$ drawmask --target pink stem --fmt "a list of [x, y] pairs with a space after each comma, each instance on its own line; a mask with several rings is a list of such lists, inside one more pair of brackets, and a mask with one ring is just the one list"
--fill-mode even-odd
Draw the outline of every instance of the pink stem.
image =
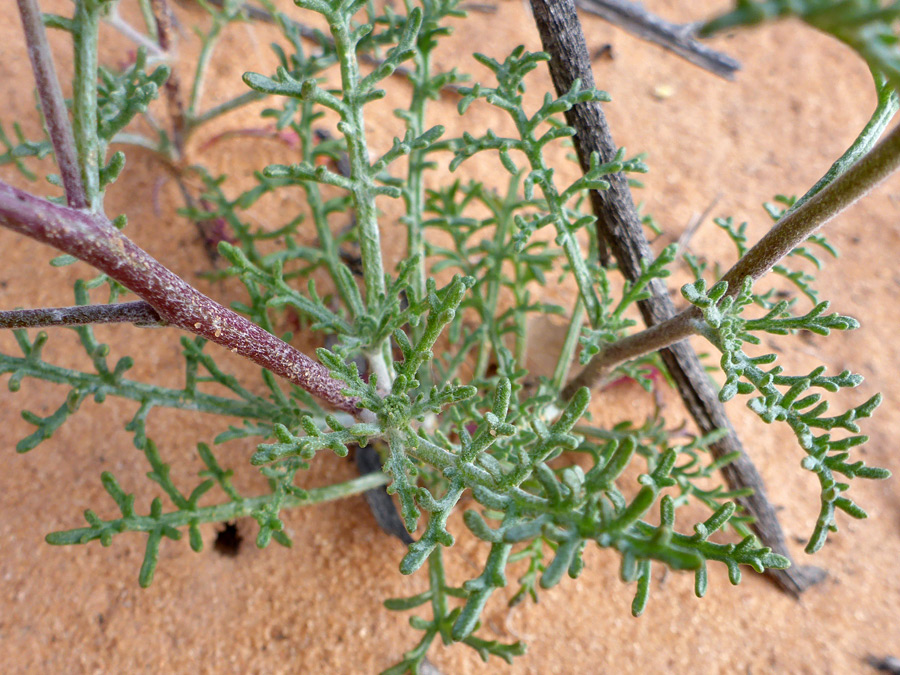
[[0, 225], [58, 249], [92, 265], [128, 288], [152, 306], [164, 321], [226, 347], [295, 384], [339, 409], [354, 414], [359, 412], [355, 399], [343, 394], [344, 384], [332, 378], [325, 367], [242, 316], [213, 301], [166, 268], [113, 227], [105, 216], [57, 205], [0, 182]]

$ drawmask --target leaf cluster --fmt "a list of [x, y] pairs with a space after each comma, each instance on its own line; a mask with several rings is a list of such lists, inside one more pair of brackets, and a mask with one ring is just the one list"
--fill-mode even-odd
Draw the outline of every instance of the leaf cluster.
[[[790, 315], [787, 301], [779, 301], [763, 316], [753, 319], [743, 318], [743, 311], [754, 302], [751, 280], [747, 279], [736, 296], [727, 296], [727, 283], [721, 282], [708, 289], [702, 279], [682, 287], [683, 297], [703, 311], [703, 335], [722, 352], [721, 367], [727, 377], [718, 397], [724, 402], [739, 394], [759, 394], [748, 401], [748, 405], [766, 424], [777, 420], [788, 424], [806, 455], [801, 466], [817, 475], [821, 488], [819, 516], [807, 546], [807, 553], [817, 552], [824, 544], [829, 531], [836, 531], [835, 509], [843, 510], [854, 518], [866, 518], [865, 511], [843, 494], [851, 487], [833, 477], [836, 472], [848, 478], [886, 479], [891, 475], [887, 470], [866, 466], [862, 460], [848, 462], [851, 449], [864, 443], [869, 437], [859, 434], [858, 420], [869, 417], [882, 401], [880, 393], [839, 415], [827, 416], [830, 405], [821, 393], [856, 387], [862, 382], [862, 377], [846, 371], [834, 376], [825, 376], [825, 366], [816, 367], [808, 375], [786, 376], [781, 366], [764, 369], [777, 360], [775, 353], [749, 357], [744, 350], [744, 344], [760, 344], [759, 334], [785, 335], [804, 330], [826, 336], [833, 330], [851, 330], [860, 326], [855, 319], [837, 314], [825, 314], [830, 303], [822, 302], [802, 316]], [[843, 431], [855, 434], [834, 438], [833, 431]]]

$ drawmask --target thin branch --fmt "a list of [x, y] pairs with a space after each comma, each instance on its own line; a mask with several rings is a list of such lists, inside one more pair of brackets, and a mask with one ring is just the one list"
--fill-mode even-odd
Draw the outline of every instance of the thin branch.
[[[900, 127], [897, 127], [852, 166], [837, 176], [831, 171], [826, 176], [832, 182], [818, 183], [781, 218], [761, 240], [744, 255], [720, 280], [728, 283], [728, 295], [736, 295], [747, 276], [757, 281], [785, 256], [828, 222], [848, 208], [883, 181], [900, 167]], [[584, 370], [567, 385], [564, 395], [570, 396], [582, 386], [592, 387], [602, 382], [618, 366], [627, 361], [670, 345], [698, 333], [701, 310], [691, 307], [673, 317], [614, 343], [596, 355]], [[896, 97], [881, 103], [872, 119], [880, 121], [879, 134], [896, 110]], [[858, 146], [864, 144], [871, 148], [873, 131], [871, 122], [835, 167], [848, 155], [859, 156]]]
[[674, 53], [695, 65], [729, 80], [733, 79], [735, 72], [741, 68], [740, 62], [727, 55], [712, 49], [694, 39], [697, 27], [692, 24], [676, 24], [665, 20], [649, 12], [639, 3], [626, 0], [576, 0], [576, 4], [582, 9], [598, 16], [643, 40], [654, 43]]
[[140, 47], [144, 47], [150, 55], [150, 59], [163, 60], [168, 60], [169, 56], [164, 49], [161, 49], [159, 44], [148, 37], [135, 28], [121, 17], [118, 10], [118, 5], [112, 4], [108, 14], [102, 20]]
[[73, 208], [84, 209], [88, 204], [77, 155], [74, 137], [53, 60], [42, 19], [42, 14], [36, 0], [17, 0], [30, 59], [43, 114], [55, 153], [68, 204]]
[[[789, 558], [790, 554], [774, 509], [768, 500], [761, 477], [744, 450], [707, 375], [689, 344], [683, 342], [664, 349], [661, 354], [687, 408], [703, 434], [726, 428], [729, 434], [709, 447], [716, 458], [737, 452], [737, 459], [723, 468], [723, 474], [731, 489], [751, 487], [754, 494], [737, 501], [755, 520], [753, 527], [764, 545]], [[569, 90], [577, 78], [584, 87], [594, 87], [594, 80], [586, 45], [573, 0], [532, 0], [532, 6], [545, 51], [551, 54], [550, 70], [556, 90], [561, 93]], [[632, 281], [641, 275], [641, 259], [650, 260], [652, 255], [625, 178], [621, 173], [609, 177], [610, 189], [603, 191], [591, 191], [592, 205], [598, 218], [597, 229], [598, 240], [608, 245], [624, 275]], [[604, 113], [598, 102], [578, 104], [566, 113], [567, 122], [577, 130], [575, 141], [582, 167], [587, 170], [592, 152], [599, 152], [602, 161], [610, 161], [617, 152]], [[640, 302], [639, 307], [646, 324], [651, 327], [673, 317], [675, 309], [661, 281], [655, 278], [649, 285], [650, 297]], [[766, 570], [784, 591], [796, 596], [823, 576], [820, 570], [793, 566], [786, 570]]]
[[8, 329], [118, 323], [131, 323], [141, 327], [162, 326], [168, 325], [149, 304], [143, 301], [103, 305], [90, 305], [53, 308], [28, 309], [5, 311], [0, 311], [0, 329]]
[[582, 371], [568, 382], [560, 395], [568, 401], [581, 387], [596, 388], [606, 384], [610, 376], [616, 368], [626, 362], [644, 355], [665, 349], [691, 336], [700, 334], [700, 315], [690, 310], [686, 310], [669, 319], [650, 326], [644, 330], [627, 336], [607, 346], [591, 359]]
[[848, 169], [871, 150], [881, 137], [887, 126], [900, 109], [900, 96], [883, 74], [876, 71], [872, 71], [876, 91], [877, 105], [869, 121], [852, 144], [841, 157], [836, 160], [825, 174], [805, 195], [795, 202], [788, 212], [796, 210]]
[[103, 192], [100, 186], [100, 170], [104, 163], [105, 147], [98, 135], [98, 75], [99, 71], [98, 50], [99, 28], [101, 9], [95, 2], [75, 2], [73, 39], [74, 47], [74, 68], [72, 101], [73, 115], [73, 133], [88, 207], [94, 211], [103, 211]]
[[357, 414], [356, 400], [343, 394], [344, 384], [332, 378], [325, 367], [242, 316], [213, 301], [162, 265], [121, 233], [103, 215], [60, 206], [18, 190], [0, 181], [0, 225], [54, 247], [92, 265], [134, 292], [153, 307], [163, 321], [222, 345], [295, 384], [339, 409]]
[[723, 194], [719, 192], [707, 206], [704, 211], [691, 220], [677, 241], [674, 259], [677, 260], [689, 249], [690, 242], [698, 230], [714, 210]]
[[[164, 85], [164, 90], [169, 114], [172, 125], [172, 144], [176, 154], [179, 159], [183, 158], [185, 141], [187, 133], [187, 117], [181, 91], [180, 77], [174, 67]], [[151, 0], [151, 8], [156, 23], [159, 48], [174, 60], [173, 16], [166, 0]]]

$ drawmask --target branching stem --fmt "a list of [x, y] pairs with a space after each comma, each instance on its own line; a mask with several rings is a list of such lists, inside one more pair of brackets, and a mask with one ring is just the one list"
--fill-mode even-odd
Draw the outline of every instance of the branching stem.
[[[133, 531], [152, 532], [163, 526], [179, 529], [194, 524], [229, 521], [248, 516], [269, 505], [276, 499], [281, 499], [281, 508], [286, 509], [307, 506], [357, 495], [384, 485], [388, 482], [388, 476], [381, 473], [371, 473], [344, 482], [307, 490], [304, 496], [268, 494], [190, 510], [176, 510], [156, 517], [134, 515], [106, 522], [106, 526], [111, 530], [121, 526], [121, 531]], [[55, 545], [67, 545], [100, 538], [100, 530], [94, 526], [52, 533], [47, 536], [48, 543]]]
[[161, 264], [123, 235], [102, 215], [56, 205], [0, 182], [0, 225], [49, 245], [91, 264], [131, 290], [152, 306], [164, 321], [226, 347], [283, 377], [343, 411], [357, 413], [356, 400], [343, 395], [344, 385], [331, 377], [325, 367], [242, 316], [210, 299]]
[[[747, 276], [756, 281], [766, 273], [780, 260], [825, 224], [848, 208], [900, 167], [900, 128], [895, 128], [877, 145], [848, 170], [797, 208], [788, 213], [721, 278], [728, 283], [728, 295], [736, 295]], [[617, 366], [627, 361], [678, 342], [696, 333], [702, 317], [699, 309], [692, 306], [672, 318], [610, 345], [595, 356], [584, 370], [569, 383], [564, 391], [564, 396], [570, 396], [582, 386], [595, 387]]]

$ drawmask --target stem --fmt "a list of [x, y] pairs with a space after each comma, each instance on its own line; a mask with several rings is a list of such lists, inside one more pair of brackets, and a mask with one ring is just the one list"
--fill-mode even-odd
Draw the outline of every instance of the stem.
[[163, 152], [160, 147], [160, 143], [138, 133], [120, 132], [110, 139], [110, 144], [115, 144], [130, 145], [150, 150], [154, 152]]
[[255, 91], [249, 91], [214, 107], [201, 114], [189, 117], [187, 125], [187, 132], [189, 133], [203, 124], [215, 118], [244, 106], [264, 99], [268, 95]]
[[68, 204], [73, 208], [81, 209], [86, 208], [88, 203], [78, 161], [74, 138], [63, 96], [56, 73], [40, 10], [35, 0], [17, 0], [28, 50], [43, 114], [51, 141], [53, 145]]
[[328, 17], [340, 66], [343, 94], [348, 103], [348, 112], [339, 126], [346, 139], [353, 184], [352, 192], [357, 219], [367, 306], [373, 313], [385, 291], [385, 283], [374, 187], [370, 171], [370, 165], [362, 105], [349, 103], [363, 94], [359, 89], [360, 70], [351, 33], [350, 17], [337, 14]]
[[57, 248], [96, 267], [134, 292], [153, 307], [164, 321], [224, 346], [293, 383], [345, 412], [357, 413], [356, 400], [343, 395], [344, 384], [331, 377], [325, 367], [240, 315], [208, 298], [158, 262], [128, 239], [103, 216], [56, 205], [14, 188], [0, 181], [0, 225]]
[[873, 71], [872, 75], [875, 81], [877, 100], [876, 108], [871, 118], [857, 138], [840, 158], [836, 160], [826, 174], [802, 197], [792, 206], [787, 213], [794, 211], [851, 167], [856, 162], [873, 148], [900, 107], [900, 97], [881, 74]]
[[130, 323], [143, 327], [167, 325], [147, 302], [137, 301], [125, 303], [105, 305], [93, 305], [4, 311], [0, 311], [0, 328], [11, 329], [56, 326], [72, 326], [93, 324]]
[[[594, 285], [578, 240], [569, 226], [568, 220], [563, 212], [561, 198], [553, 182], [542, 178], [538, 180], [554, 219], [558, 236], [555, 241], [561, 243], [579, 290], [579, 296], [584, 304], [590, 325], [595, 329], [600, 328], [601, 312], [601, 305], [594, 289]], [[544, 176], [548, 175], [548, 168], [545, 164], [541, 149], [526, 151], [533, 169], [541, 172]], [[520, 133], [526, 130], [520, 126]]]
[[[318, 182], [304, 181], [301, 186], [305, 192], [318, 239], [318, 245], [322, 252], [332, 280], [346, 307], [353, 317], [357, 317], [357, 309], [361, 303], [350, 298], [350, 291], [342, 281], [341, 271], [342, 263], [339, 249], [332, 234]], [[313, 138], [314, 105], [312, 101], [304, 100], [301, 104], [301, 112], [300, 123], [296, 125], [295, 129], [300, 137], [303, 159], [311, 164], [315, 163], [314, 149], [315, 145]], [[358, 292], [354, 282], [353, 292]]]
[[592, 358], [584, 369], [566, 385], [561, 394], [562, 400], [567, 400], [582, 387], [594, 388], [604, 383], [616, 367], [630, 360], [665, 348], [695, 334], [699, 334], [698, 327], [701, 323], [700, 319], [694, 316], [692, 310], [687, 310], [666, 321], [653, 325], [642, 331], [627, 336], [607, 346]]
[[[384, 473], [371, 473], [341, 483], [306, 490], [306, 496], [300, 497], [290, 493], [282, 495], [269, 494], [191, 510], [181, 510], [163, 514], [159, 517], [145, 516], [134, 516], [106, 521], [105, 526], [115, 528], [121, 525], [123, 531], [134, 531], [151, 532], [164, 525], [177, 529], [193, 524], [233, 521], [238, 518], [249, 516], [279, 499], [281, 508], [291, 508], [311, 505], [353, 496], [384, 485], [390, 480]], [[47, 534], [47, 542], [53, 545], [65, 545], [84, 542], [86, 538], [100, 538], [96, 527], [87, 527]]]
[[102, 195], [99, 182], [99, 173], [102, 160], [100, 139], [98, 135], [97, 102], [97, 87], [98, 67], [97, 46], [99, 31], [99, 11], [94, 2], [78, 1], [75, 7], [73, 39], [74, 43], [74, 80], [73, 101], [74, 137], [81, 168], [81, 173], [87, 205], [92, 211], [99, 212], [102, 206]]
[[[407, 212], [405, 221], [407, 228], [408, 249], [407, 253], [409, 257], [418, 256], [418, 262], [412, 276], [411, 288], [414, 294], [412, 301], [419, 302], [425, 297], [426, 287], [426, 263], [424, 251], [423, 215], [424, 207], [424, 167], [426, 150], [415, 150], [410, 154], [407, 187], [405, 191], [407, 198]], [[415, 78], [410, 109], [409, 128], [414, 138], [420, 136], [425, 130], [426, 119], [427, 87], [430, 80], [431, 49], [423, 49], [416, 54]], [[417, 338], [424, 328], [416, 328], [413, 333]]]
[[121, 17], [118, 11], [118, 5], [112, 5], [108, 16], [103, 20], [109, 25], [139, 46], [143, 46], [152, 57], [152, 59], [166, 59], [167, 55], [157, 42], [151, 39], [136, 29]]
[[[517, 367], [523, 369], [527, 368], [528, 324], [528, 316], [526, 311], [517, 311], [514, 318], [515, 322], [514, 357]], [[514, 290], [514, 301], [517, 307], [526, 307], [529, 292], [524, 284], [517, 284]], [[517, 260], [513, 263], [517, 267], [516, 274], [517, 280], [525, 277], [525, 271], [526, 263]]]
[[0, 354], [0, 373], [22, 373], [22, 377], [30, 377], [57, 384], [67, 385], [89, 396], [112, 393], [121, 398], [141, 403], [152, 400], [154, 406], [267, 421], [279, 414], [278, 406], [268, 401], [252, 402], [207, 394], [194, 390], [160, 387], [122, 378], [113, 385], [102, 375], [72, 370], [27, 357], [12, 357]]
[[[764, 275], [779, 261], [817, 230], [853, 204], [900, 167], [900, 128], [895, 128], [877, 145], [850, 168], [785, 214], [758, 243], [747, 252], [720, 280], [729, 284], [727, 294], [732, 296], [738, 293], [744, 280], [749, 277], [755, 281]], [[614, 343], [595, 356], [589, 364], [564, 390], [564, 395], [570, 396], [581, 386], [593, 387], [621, 363], [668, 346], [696, 333], [697, 322], [701, 320], [701, 313], [698, 307], [690, 307], [673, 317]], [[893, 108], [895, 103], [885, 104], [876, 110], [875, 123], [871, 122], [864, 128], [863, 134], [845, 155], [851, 155], [871, 141], [873, 131], [885, 126], [884, 111]]]
[[140, 9], [148, 35], [157, 35], [157, 23], [151, 5], [151, 0], [139, 0]]
[[196, 68], [192, 89], [187, 112], [187, 117], [192, 118], [201, 100], [205, 78], [209, 63], [220, 34], [223, 24], [219, 15], [215, 15], [213, 25], [209, 32], [202, 39], [202, 45]]
[[694, 39], [695, 28], [692, 24], [680, 25], [669, 22], [649, 12], [639, 3], [626, 0], [576, 0], [576, 4], [585, 11], [599, 16], [608, 22], [618, 26], [639, 38], [659, 45], [669, 50], [693, 64], [729, 80], [733, 79], [734, 73], [741, 67], [739, 62], [727, 55], [712, 49]]
[[[493, 319], [497, 316], [497, 312], [504, 261], [500, 256], [493, 259], [493, 267], [487, 279], [487, 289], [483, 307], [478, 307], [488, 334], [480, 343], [474, 369], [474, 379], [480, 379], [485, 376], [492, 351], [496, 354], [497, 348], [503, 344], [496, 330], [496, 323]], [[506, 241], [513, 222], [513, 206], [517, 200], [520, 175], [510, 177], [504, 202], [496, 206], [492, 203], [488, 205], [496, 221], [493, 241], [495, 250], [499, 250]], [[525, 366], [522, 361], [519, 366]]]
[[584, 322], [584, 304], [583, 300], [579, 294], [573, 309], [570, 324], [562, 347], [557, 362], [552, 379], [552, 386], [557, 391], [562, 389], [571, 367], [578, 343], [578, 339]]
[[[879, 184], [900, 167], [900, 128], [894, 128], [882, 141], [844, 173], [800, 206], [785, 215], [771, 230], [721, 278], [729, 284], [728, 295], [735, 295], [746, 277], [756, 280], [765, 274], [776, 263], [817, 230], [849, 207]], [[699, 317], [699, 309], [689, 310]]]

